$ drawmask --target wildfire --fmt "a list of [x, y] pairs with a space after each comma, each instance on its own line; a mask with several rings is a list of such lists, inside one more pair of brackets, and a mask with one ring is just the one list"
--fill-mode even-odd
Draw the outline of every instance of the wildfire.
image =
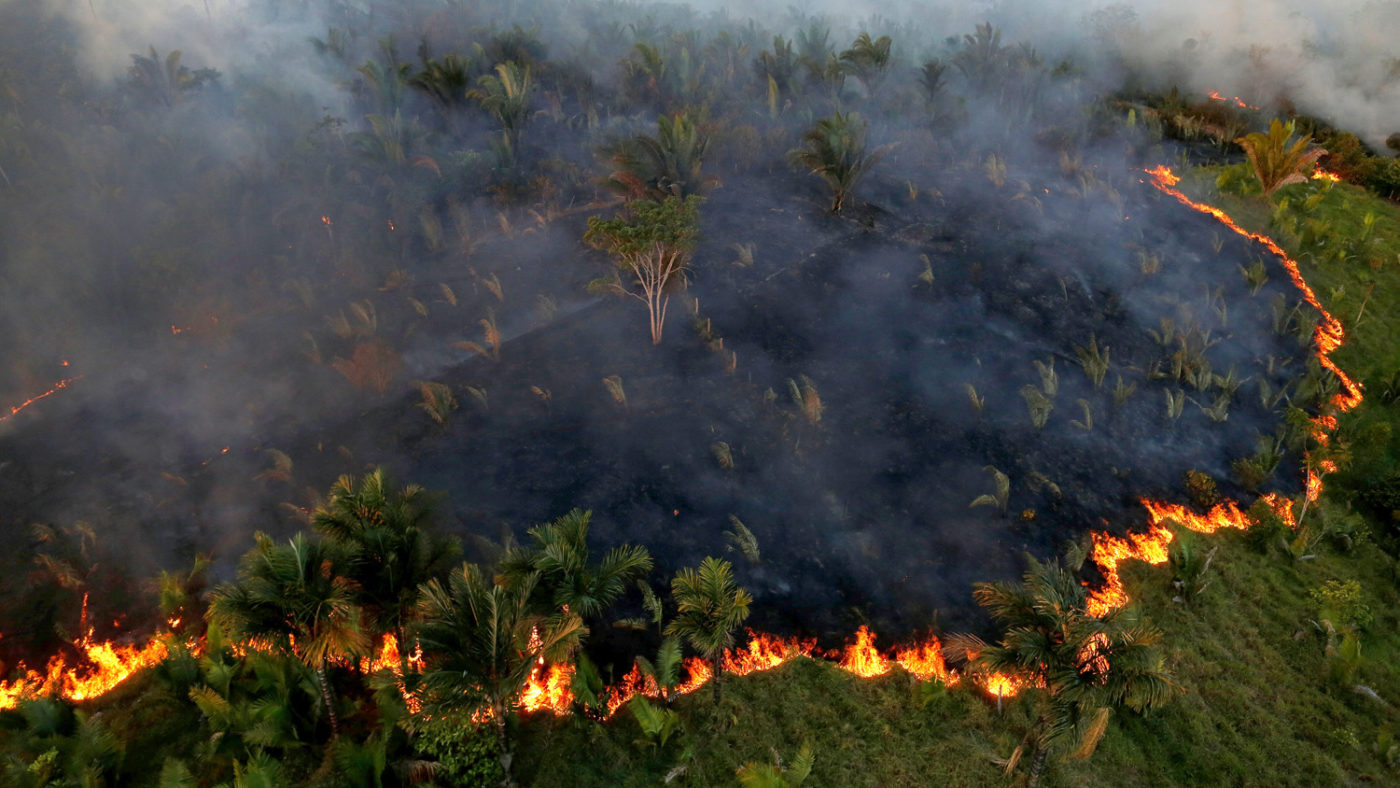
[[[1190, 530], [1208, 534], [1224, 529], [1248, 529], [1253, 522], [1235, 501], [1223, 501], [1201, 515], [1187, 506], [1143, 500], [1150, 521], [1147, 532], [1120, 537], [1094, 531], [1091, 558], [1103, 573], [1104, 585], [1088, 594], [1089, 613], [1100, 616], [1129, 603], [1118, 569], [1123, 560], [1141, 560], [1153, 565], [1166, 562], [1173, 533], [1165, 524], [1169, 519]], [[169, 654], [165, 639], [155, 635], [143, 646], [117, 646], [110, 642], [90, 643], [91, 631], [75, 644], [85, 657], [81, 664], [70, 666], [61, 654], [52, 658], [44, 672], [30, 671], [14, 682], [0, 682], [0, 709], [14, 708], [24, 697], [54, 694], [76, 701], [103, 694], [137, 671], [157, 664]], [[1345, 338], [1341, 323], [1324, 310], [1292, 259], [1270, 238], [1243, 229], [1219, 209], [1193, 201], [1175, 188], [1181, 179], [1163, 165], [1148, 171], [1154, 186], [1194, 210], [1212, 216], [1238, 235], [1260, 243], [1277, 255], [1306, 302], [1322, 315], [1315, 336], [1320, 364], [1338, 376], [1342, 390], [1330, 403], [1338, 414], [1356, 407], [1362, 400], [1362, 390], [1329, 359]], [[862, 625], [840, 657], [838, 667], [864, 678], [887, 675], [895, 663], [919, 679], [956, 683], [960, 677], [945, 665], [939, 640], [933, 636], [883, 655], [874, 644], [876, 635]], [[816, 641], [779, 637], [750, 631], [747, 646], [724, 651], [719, 668], [738, 676], [777, 668], [796, 657], [813, 657]], [[565, 715], [572, 709], [575, 666], [568, 663], [548, 664], [541, 657], [534, 666], [516, 705], [520, 710]], [[358, 663], [363, 672], [392, 671], [411, 711], [419, 711], [422, 705], [407, 688], [403, 669], [421, 670], [424, 661], [420, 647], [404, 660], [395, 636], [387, 635], [376, 654]], [[632, 669], [604, 692], [607, 714], [612, 715], [637, 694], [661, 700], [669, 695], [634, 663]], [[1018, 694], [1028, 685], [1022, 677], [998, 673], [972, 675], [972, 680], [999, 703]], [[671, 696], [693, 693], [712, 679], [714, 666], [705, 659], [690, 657], [682, 662], [687, 678], [671, 692]], [[1090, 643], [1078, 656], [1081, 669], [1101, 673], [1108, 668], [1100, 639]], [[1306, 497], [1312, 501], [1320, 494], [1323, 475], [1337, 470], [1334, 462], [1324, 459], [1307, 469]], [[1297, 526], [1291, 499], [1271, 492], [1259, 498], [1289, 526]], [[1313, 440], [1324, 446], [1338, 421], [1332, 412], [1314, 418]], [[0, 422], [81, 378], [61, 380], [50, 390], [10, 409]], [[474, 723], [490, 721], [492, 710], [483, 707], [471, 715]], [[1312, 177], [1338, 180], [1336, 176], [1320, 171]], [[173, 617], [168, 626], [174, 631], [181, 620]], [[537, 632], [529, 647], [539, 648]], [[82, 626], [86, 628], [86, 599]]]
[[746, 648], [738, 650], [727, 650], [722, 661], [722, 666], [725, 671], [739, 675], [744, 675], [777, 667], [795, 656], [811, 656], [816, 641], [803, 641], [797, 638], [784, 639], [750, 630], [750, 640]]
[[890, 669], [890, 662], [872, 645], [876, 636], [863, 625], [857, 629], [855, 643], [848, 646], [839, 664], [841, 668], [864, 678], [870, 678], [886, 674]]
[[1315, 180], [1326, 180], [1334, 183], [1343, 181], [1341, 176], [1331, 172], [1318, 168], [1312, 172], [1311, 178]]
[[980, 682], [983, 689], [1000, 700], [1004, 698], [1015, 697], [1024, 686], [1024, 682], [1018, 677], [999, 673], [993, 673], [985, 676]]
[[936, 637], [931, 636], [927, 641], [899, 649], [896, 653], [896, 660], [901, 667], [922, 681], [932, 679], [951, 684], [954, 677], [947, 668], [942, 653], [942, 645]]
[[73, 644], [82, 652], [83, 661], [71, 666], [62, 654], [53, 656], [43, 672], [30, 670], [12, 682], [0, 682], [0, 710], [14, 708], [25, 698], [58, 695], [70, 701], [80, 701], [104, 694], [138, 671], [156, 665], [168, 655], [168, 647], [163, 639], [153, 638], [143, 645], [121, 646], [108, 641], [92, 643], [89, 634]]
[[562, 663], [549, 666], [548, 671], [542, 671], [538, 665], [532, 673], [521, 696], [519, 703], [521, 709], [532, 712], [545, 710], [561, 716], [569, 712], [573, 699], [571, 687], [575, 671], [573, 664]]
[[[81, 380], [84, 376], [77, 377], [60, 380], [47, 391], [32, 397], [16, 406], [10, 407], [8, 414], [0, 415], [0, 424], [8, 420], [33, 404], [50, 396], [67, 387], [76, 381]], [[68, 362], [64, 362], [65, 367]]]
[[1229, 103], [1233, 103], [1238, 107], [1244, 109], [1258, 110], [1260, 108], [1247, 103], [1237, 96], [1227, 98], [1221, 94], [1215, 91], [1211, 91], [1208, 95], [1210, 99], [1217, 101]]

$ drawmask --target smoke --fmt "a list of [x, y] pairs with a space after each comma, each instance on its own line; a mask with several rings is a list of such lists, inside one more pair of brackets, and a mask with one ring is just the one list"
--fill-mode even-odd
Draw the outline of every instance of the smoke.
[[[1214, 246], [1212, 225], [1140, 183], [1140, 166], [1177, 153], [1102, 110], [1104, 95], [1174, 86], [1322, 114], [1376, 143], [1399, 128], [1381, 31], [1397, 11], [1384, 5], [1086, 6], [1033, 3], [837, 6], [810, 11], [575, 2], [502, 4], [131, 0], [14, 0], [0, 8], [0, 325], [7, 341], [0, 404], [22, 401], [64, 376], [82, 379], [0, 426], [0, 528], [15, 535], [31, 521], [98, 523], [103, 548], [137, 574], [214, 548], [225, 575], [255, 530], [289, 533], [335, 477], [384, 463], [403, 479], [447, 492], [441, 522], [486, 559], [505, 537], [576, 507], [594, 508], [597, 543], [641, 542], [656, 551], [662, 573], [721, 552], [737, 562], [770, 624], [839, 633], [867, 619], [900, 629], [971, 622], [970, 583], [1015, 575], [1022, 550], [1048, 556], [1088, 530], [1139, 522], [1138, 496], [1171, 494], [1188, 467], [1222, 478], [1278, 420], [1253, 389], [1264, 380], [1277, 391], [1302, 364], [1303, 346], [1272, 325], [1271, 298], [1293, 296], [1279, 270], [1256, 296], [1237, 271], [1260, 253], [1232, 237]], [[673, 296], [665, 343], [652, 349], [635, 303], [592, 294], [608, 263], [580, 246], [588, 217], [613, 211], [603, 148], [708, 90], [709, 190], [692, 281]], [[800, 71], [775, 96], [753, 63], [779, 33], [791, 40], [817, 24], [838, 53], [861, 31], [893, 36], [894, 62], [884, 83], [826, 90]], [[866, 117], [872, 146], [895, 144], [860, 184], [847, 218], [828, 217], [820, 181], [790, 167], [786, 154], [837, 103]], [[516, 146], [465, 92], [502, 60], [529, 62], [541, 87]], [[1251, 378], [1220, 424], [1206, 415], [1214, 396], [1162, 377], [1176, 338], [1152, 339], [1165, 320], [1200, 344], [1215, 372]], [[925, 61], [950, 62], [984, 20], [998, 26], [1017, 65], [984, 90], [949, 65], [944, 88], [929, 96], [918, 82]], [[418, 406], [418, 380], [450, 384], [459, 408], [438, 426]], [[438, 95], [396, 77], [445, 64], [459, 54], [465, 78]], [[1081, 371], [1078, 351], [1093, 339], [1112, 354], [1112, 373], [1098, 387]], [[725, 545], [731, 515], [746, 523], [761, 544], [757, 564]], [[997, 484], [989, 465], [1012, 480], [1004, 507], [969, 507]], [[1048, 422], [1032, 427], [1026, 386], [1054, 400]], [[655, 45], [668, 70], [639, 76], [639, 44]], [[1119, 375], [1139, 390], [1119, 403], [1109, 392]], [[1192, 400], [1174, 417], [1163, 406], [1164, 391]], [[9, 557], [18, 578], [41, 545]], [[1037, 371], [1053, 364], [1057, 390]]]

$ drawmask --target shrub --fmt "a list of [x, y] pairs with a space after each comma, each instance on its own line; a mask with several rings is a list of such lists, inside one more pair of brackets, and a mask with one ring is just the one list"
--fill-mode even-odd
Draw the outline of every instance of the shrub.
[[1373, 619], [1373, 613], [1365, 602], [1360, 582], [1353, 579], [1328, 581], [1320, 587], [1312, 589], [1310, 595], [1317, 607], [1319, 618], [1328, 620], [1338, 627], [1348, 627], [1365, 628]]
[[1196, 506], [1202, 509], [1207, 509], [1219, 502], [1219, 495], [1215, 480], [1209, 475], [1195, 469], [1186, 471], [1184, 478], [1184, 485], [1191, 502]]
[[442, 784], [455, 785], [499, 785], [505, 776], [500, 764], [497, 743], [490, 726], [473, 724], [463, 715], [451, 714], [426, 720], [414, 739], [414, 745], [419, 753], [439, 763], [438, 781]]

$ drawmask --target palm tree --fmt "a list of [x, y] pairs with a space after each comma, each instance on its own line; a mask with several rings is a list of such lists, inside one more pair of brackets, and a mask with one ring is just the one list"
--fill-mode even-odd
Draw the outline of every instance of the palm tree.
[[1112, 709], [1124, 707], [1140, 711], [1168, 700], [1177, 688], [1163, 666], [1163, 658], [1154, 646], [1162, 633], [1147, 623], [1131, 621], [1122, 608], [1097, 618], [1087, 611], [1085, 587], [1057, 561], [1041, 563], [1032, 559], [1021, 583], [978, 583], [973, 598], [990, 612], [1005, 632], [999, 644], [989, 645], [972, 636], [961, 636], [954, 641], [971, 656], [977, 669], [1020, 677], [1028, 686], [1043, 687], [1045, 691], [1033, 694], [1040, 706], [1035, 722], [1007, 767], [1012, 770], [1028, 746], [1032, 750], [1028, 783], [1034, 786], [1043, 772], [1050, 749], [1063, 742], [1078, 741], [1077, 757], [1088, 757], [1103, 734]]
[[843, 66], [860, 81], [868, 96], [873, 96], [886, 73], [890, 63], [891, 38], [887, 35], [873, 41], [867, 32], [862, 32], [849, 49], [842, 52], [838, 58]]
[[458, 551], [456, 542], [428, 530], [430, 513], [424, 489], [413, 484], [396, 491], [386, 481], [382, 469], [376, 469], [358, 480], [350, 476], [341, 476], [331, 487], [328, 500], [312, 515], [313, 528], [340, 545], [349, 556], [348, 575], [357, 585], [357, 603], [365, 609], [369, 622], [376, 632], [395, 634], [401, 656], [406, 661], [409, 650], [405, 631], [416, 604], [419, 586], [435, 577], [445, 576]]
[[1284, 124], [1277, 119], [1272, 119], [1268, 133], [1255, 132], [1235, 140], [1245, 151], [1266, 196], [1272, 195], [1277, 189], [1290, 184], [1304, 182], [1308, 179], [1299, 171], [1315, 162], [1325, 151], [1319, 148], [1309, 151], [1310, 137], [1304, 136], [1289, 144], [1295, 130], [1295, 122]]
[[277, 545], [265, 534], [257, 533], [257, 546], [242, 558], [236, 583], [222, 585], [213, 592], [208, 614], [209, 620], [237, 641], [295, 657], [315, 670], [334, 738], [339, 736], [339, 726], [326, 669], [333, 660], [352, 658], [362, 654], [368, 645], [361, 622], [363, 613], [355, 601], [360, 589], [346, 574], [348, 557], [337, 543], [309, 538], [300, 532], [284, 546]]
[[536, 87], [532, 79], [530, 66], [518, 66], [515, 62], [503, 62], [495, 66], [494, 73], [481, 76], [477, 82], [478, 87], [469, 92], [469, 96], [474, 99], [497, 120], [503, 130], [508, 151], [513, 156], [518, 155], [520, 138], [530, 115], [530, 101]]
[[683, 112], [658, 118], [657, 136], [639, 135], [612, 146], [607, 151], [617, 168], [608, 179], [613, 188], [632, 199], [664, 200], [668, 196], [684, 197], [699, 193], [706, 184], [700, 170], [709, 144], [709, 136], [701, 132], [689, 114]]
[[712, 557], [706, 557], [697, 570], [683, 569], [672, 579], [672, 592], [677, 608], [676, 616], [666, 629], [666, 634], [683, 637], [712, 663], [715, 701], [720, 701], [721, 662], [725, 649], [733, 645], [735, 631], [748, 616], [752, 597], [734, 582], [731, 563]]
[[608, 552], [598, 565], [591, 564], [587, 538], [592, 512], [575, 509], [555, 521], [532, 528], [528, 532], [534, 541], [531, 547], [515, 547], [507, 553], [499, 569], [505, 577], [519, 582], [532, 573], [538, 573], [537, 596], [541, 596], [547, 608], [572, 611], [583, 618], [595, 618], [614, 602], [633, 581], [651, 570], [653, 563], [648, 551], [642, 546], [623, 545]]
[[495, 725], [502, 766], [509, 782], [511, 756], [505, 720], [534, 667], [542, 660], [563, 659], [588, 631], [577, 612], [542, 614], [530, 603], [540, 576], [535, 572], [509, 583], [495, 583], [475, 565], [465, 564], [452, 574], [446, 587], [435, 578], [422, 587], [417, 610], [419, 620], [414, 630], [425, 659], [421, 685], [425, 700], [424, 713], [430, 716], [457, 709], [487, 706]]
[[847, 198], [863, 175], [893, 146], [887, 145], [870, 152], [866, 151], [866, 125], [858, 113], [836, 113], [830, 117], [819, 120], [804, 136], [804, 147], [796, 149], [790, 154], [796, 164], [806, 168], [823, 180], [831, 190], [833, 197], [831, 211], [836, 214], [841, 211]]
[[984, 91], [990, 88], [1001, 76], [1010, 59], [1008, 50], [1001, 46], [1001, 30], [995, 29], [988, 23], [976, 25], [975, 34], [964, 34], [964, 47], [953, 56], [953, 62], [975, 90]]

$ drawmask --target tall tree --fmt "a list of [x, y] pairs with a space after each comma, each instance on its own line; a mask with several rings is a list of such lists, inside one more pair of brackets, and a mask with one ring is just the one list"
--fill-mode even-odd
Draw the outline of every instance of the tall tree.
[[257, 546], [243, 557], [236, 582], [215, 588], [208, 613], [209, 619], [237, 641], [294, 657], [315, 670], [334, 737], [339, 735], [339, 722], [326, 670], [332, 661], [357, 657], [365, 652], [368, 644], [361, 621], [363, 613], [355, 602], [359, 587], [346, 573], [349, 558], [337, 543], [309, 538], [301, 532], [281, 547], [264, 534], [256, 534]]
[[648, 308], [650, 334], [653, 344], [660, 344], [669, 300], [669, 287], [682, 278], [688, 266], [698, 232], [698, 209], [704, 198], [694, 195], [684, 198], [669, 196], [659, 202], [640, 200], [628, 203], [623, 215], [609, 219], [591, 217], [584, 241], [612, 255], [618, 268], [631, 276], [637, 289], [630, 289], [616, 276], [605, 285], [611, 290], [640, 299]]
[[576, 612], [541, 612], [530, 602], [540, 575], [534, 572], [512, 583], [495, 583], [475, 565], [465, 564], [452, 574], [446, 586], [434, 579], [422, 588], [415, 634], [423, 650], [424, 666], [421, 685], [425, 700], [423, 711], [428, 715], [462, 708], [487, 707], [495, 727], [502, 766], [510, 782], [511, 751], [505, 721], [538, 661], [564, 658], [588, 630]]
[[343, 475], [332, 485], [328, 500], [313, 514], [312, 525], [319, 532], [339, 544], [348, 555], [347, 574], [355, 581], [357, 602], [365, 609], [369, 625], [377, 632], [395, 634], [400, 653], [405, 659], [410, 650], [405, 629], [413, 614], [420, 585], [435, 577], [445, 577], [459, 550], [455, 541], [430, 531], [430, 511], [423, 488], [411, 484], [395, 491], [379, 468], [358, 479]]
[[1019, 677], [1027, 686], [1044, 688], [1028, 692], [1039, 706], [1036, 720], [1010, 762], [1012, 769], [1028, 747], [1030, 751], [1029, 784], [1036, 784], [1044, 770], [1049, 752], [1063, 743], [1078, 742], [1077, 756], [1088, 757], [1105, 731], [1110, 711], [1123, 706], [1138, 711], [1166, 702], [1178, 689], [1163, 665], [1163, 657], [1155, 647], [1161, 632], [1145, 622], [1133, 621], [1124, 608], [1097, 617], [1088, 613], [1086, 589], [1073, 574], [1056, 562], [1039, 563], [1032, 559], [1021, 583], [978, 583], [973, 598], [990, 612], [1005, 633], [997, 645], [988, 645], [971, 636], [961, 636], [954, 642], [974, 656], [974, 664], [982, 670]]
[[666, 629], [666, 634], [683, 637], [712, 663], [712, 680], [716, 702], [721, 698], [720, 688], [723, 652], [734, 644], [734, 632], [748, 616], [752, 597], [735, 583], [730, 562], [707, 556], [697, 569], [682, 569], [672, 580], [672, 592], [677, 608], [676, 616]]
[[540, 574], [537, 589], [549, 608], [569, 610], [584, 618], [596, 618], [621, 595], [628, 585], [651, 570], [652, 558], [643, 546], [623, 545], [610, 550], [597, 565], [591, 563], [587, 538], [592, 512], [575, 509], [556, 520], [528, 530], [534, 544], [511, 549], [502, 562], [501, 569], [504, 576], [520, 581], [532, 573]]

